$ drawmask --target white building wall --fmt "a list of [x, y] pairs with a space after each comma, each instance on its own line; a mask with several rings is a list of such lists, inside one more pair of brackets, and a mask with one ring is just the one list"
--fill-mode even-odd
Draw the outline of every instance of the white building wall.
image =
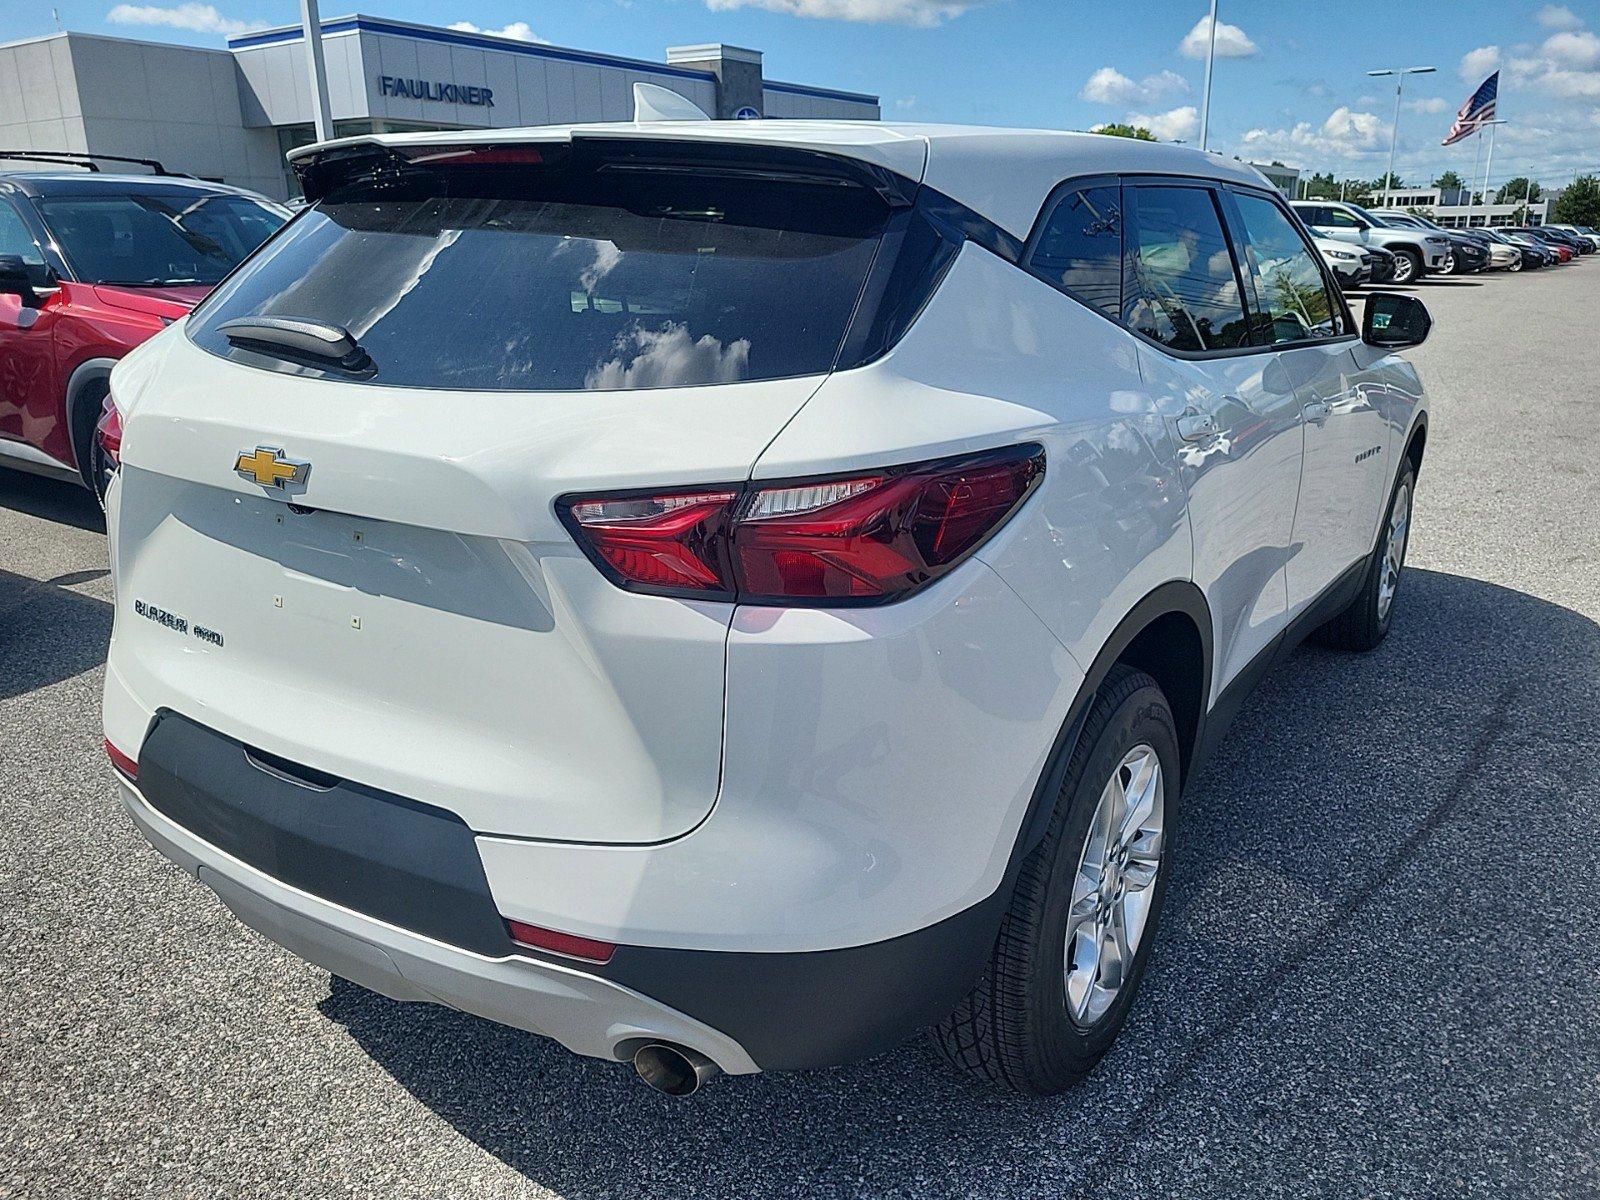
[[[0, 87], [0, 149], [87, 151], [77, 84], [66, 35], [61, 35], [0, 47], [0, 85], [7, 80], [17, 80], [16, 87]], [[0, 167], [26, 169], [27, 163], [0, 161]]]
[[19, 87], [0, 86], [0, 140], [6, 148], [68, 150], [157, 159], [170, 169], [282, 196], [283, 185], [274, 133], [245, 129], [237, 70], [229, 52], [68, 33], [0, 48], [0, 83], [14, 77]]
[[880, 120], [880, 105], [865, 99], [848, 99], [830, 95], [800, 94], [767, 86], [763, 90], [763, 107], [765, 116], [778, 119], [851, 120]]

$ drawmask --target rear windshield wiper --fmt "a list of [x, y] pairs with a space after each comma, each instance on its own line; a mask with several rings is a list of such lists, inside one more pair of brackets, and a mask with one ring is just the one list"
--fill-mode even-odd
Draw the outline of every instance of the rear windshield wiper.
[[297, 318], [261, 317], [246, 317], [228, 321], [217, 327], [231, 344], [262, 354], [326, 369], [331, 368], [354, 374], [372, 374], [376, 369], [370, 357], [348, 330], [339, 325]]

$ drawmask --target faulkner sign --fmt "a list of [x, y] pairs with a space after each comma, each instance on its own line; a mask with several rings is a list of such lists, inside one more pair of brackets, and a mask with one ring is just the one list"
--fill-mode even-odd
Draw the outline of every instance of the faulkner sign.
[[493, 107], [492, 89], [485, 87], [407, 78], [380, 76], [380, 93], [387, 96], [488, 107]]

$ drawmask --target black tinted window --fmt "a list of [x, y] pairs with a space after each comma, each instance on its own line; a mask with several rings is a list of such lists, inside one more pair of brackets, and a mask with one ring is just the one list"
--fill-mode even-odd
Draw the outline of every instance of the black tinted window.
[[372, 384], [477, 390], [612, 390], [725, 383], [823, 373], [832, 368], [887, 218], [887, 206], [868, 188], [816, 181], [763, 179], [736, 172], [565, 170], [554, 167], [512, 173], [445, 171], [397, 190], [350, 186], [319, 202], [191, 322], [193, 338], [207, 349], [280, 370], [311, 371], [230, 346], [217, 326], [241, 316], [297, 317], [341, 326], [354, 336], [373, 361]]
[[160, 191], [47, 197], [37, 201], [48, 227], [77, 278], [86, 282], [132, 285], [173, 285], [214, 284], [282, 226], [286, 218], [278, 211], [246, 197], [173, 188]]
[[33, 236], [20, 214], [7, 202], [0, 199], [0, 255], [18, 257], [27, 270], [31, 281], [37, 287], [49, 286], [51, 282], [45, 261]]
[[1177, 350], [1196, 351], [1235, 348], [1249, 344], [1249, 336], [1235, 267], [1212, 192], [1204, 188], [1141, 186], [1124, 188], [1124, 200], [1130, 209], [1137, 242], [1129, 248], [1124, 322], [1143, 335]]
[[1257, 340], [1267, 345], [1335, 336], [1342, 332], [1340, 310], [1329, 292], [1322, 270], [1295, 226], [1275, 203], [1264, 197], [1237, 192], [1235, 196], [1247, 241], [1244, 255], [1253, 281], [1259, 315]]
[[1051, 213], [1029, 261], [1030, 270], [1056, 285], [1061, 286], [1113, 319], [1119, 319], [1121, 308], [1123, 227], [1120, 191], [1118, 187], [1097, 187], [1075, 191], [1061, 198]]

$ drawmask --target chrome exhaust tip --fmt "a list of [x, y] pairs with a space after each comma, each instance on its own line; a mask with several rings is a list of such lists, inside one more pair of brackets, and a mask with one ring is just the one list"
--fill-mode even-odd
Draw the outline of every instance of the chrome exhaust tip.
[[683, 1097], [691, 1095], [720, 1072], [718, 1066], [703, 1054], [688, 1048], [654, 1041], [643, 1046], [634, 1054], [633, 1065], [640, 1079], [654, 1090], [670, 1096]]

